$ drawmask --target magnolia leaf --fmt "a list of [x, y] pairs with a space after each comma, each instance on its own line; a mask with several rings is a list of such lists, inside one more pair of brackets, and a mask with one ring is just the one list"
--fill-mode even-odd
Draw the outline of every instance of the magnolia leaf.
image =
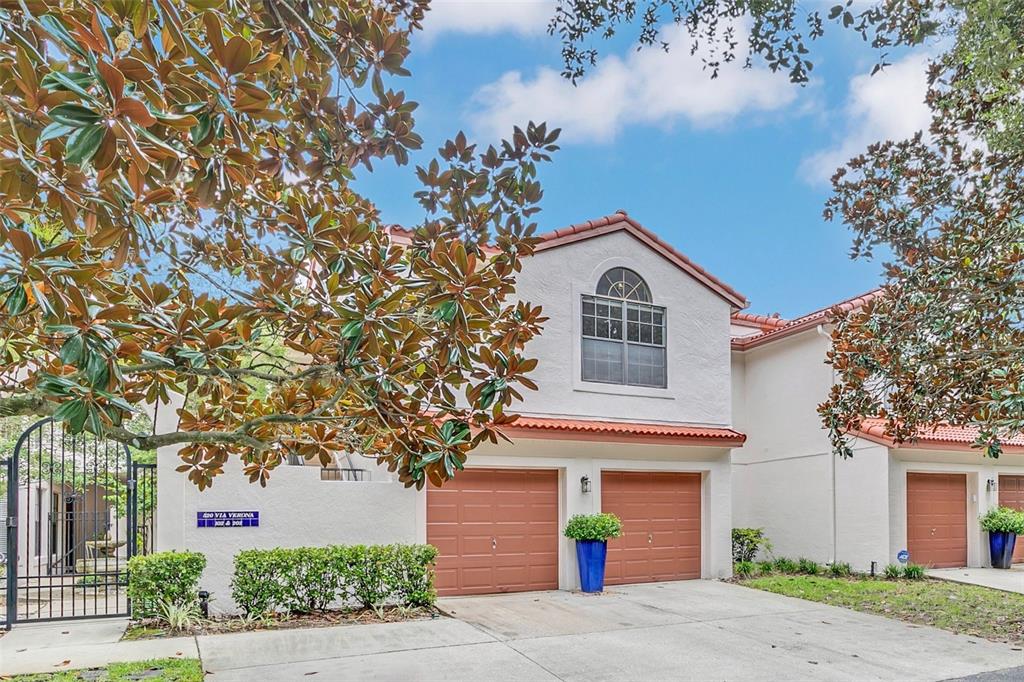
[[20, 283], [16, 283], [8, 292], [5, 302], [5, 307], [9, 314], [13, 315], [17, 315], [23, 312], [27, 306], [28, 300], [27, 295], [23, 287]]
[[74, 53], [80, 56], [85, 56], [85, 49], [73, 38], [71, 34], [56, 17], [50, 15], [46, 15], [38, 19], [38, 23], [47, 33], [60, 42]]
[[79, 128], [70, 135], [66, 145], [65, 162], [80, 165], [89, 161], [97, 151], [107, 131], [106, 125], [96, 124], [87, 127]]
[[72, 433], [81, 433], [88, 415], [88, 410], [86, 404], [80, 399], [75, 399], [61, 404], [53, 414], [53, 419], [59, 422], [63, 421], [68, 423]]
[[59, 356], [63, 364], [70, 365], [78, 365], [81, 361], [84, 348], [84, 337], [80, 334], [77, 333], [67, 338], [62, 345]]
[[57, 122], [53, 122], [43, 129], [37, 141], [41, 143], [64, 136], [73, 131], [76, 130], [76, 127]]
[[141, 100], [130, 97], [124, 97], [117, 104], [114, 111], [115, 115], [126, 117], [136, 124], [143, 127], [148, 127], [154, 125], [157, 120]]
[[7, 234], [7, 239], [18, 253], [21, 257], [23, 261], [27, 261], [35, 256], [38, 253], [34, 237], [30, 233], [19, 229], [10, 229]]
[[92, 99], [92, 95], [88, 92], [88, 87], [94, 83], [95, 79], [92, 74], [85, 72], [54, 72], [50, 71], [40, 80], [40, 85], [45, 88], [52, 91], [68, 91], [73, 92], [87, 98]]
[[51, 109], [48, 113], [51, 119], [56, 122], [75, 127], [81, 127], [94, 124], [100, 121], [101, 117], [98, 113], [91, 110], [83, 106], [75, 104], [61, 104]]
[[240, 36], [233, 36], [228, 42], [225, 47], [224, 54], [224, 66], [230, 74], [235, 74], [240, 72], [246, 68], [250, 63], [252, 55], [252, 48], [249, 42]]

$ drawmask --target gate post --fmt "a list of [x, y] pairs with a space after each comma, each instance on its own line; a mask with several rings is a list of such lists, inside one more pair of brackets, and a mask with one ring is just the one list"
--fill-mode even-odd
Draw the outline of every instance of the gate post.
[[16, 618], [17, 612], [17, 530], [18, 492], [19, 482], [17, 476], [16, 456], [4, 460], [4, 464], [7, 470], [7, 512], [5, 533], [7, 558], [6, 567], [6, 606], [5, 629], [10, 630]]
[[129, 560], [137, 553], [137, 527], [138, 523], [137, 512], [138, 497], [137, 496], [137, 474], [136, 465], [129, 458], [128, 465], [128, 479], [126, 483], [127, 530], [128, 536], [127, 557]]

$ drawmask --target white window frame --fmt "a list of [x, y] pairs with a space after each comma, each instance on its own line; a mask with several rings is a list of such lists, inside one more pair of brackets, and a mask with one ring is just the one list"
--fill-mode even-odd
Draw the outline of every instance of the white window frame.
[[[644, 279], [633, 269], [626, 267], [639, 277], [650, 294], [651, 302], [637, 301], [599, 295], [591, 292], [574, 292], [574, 329], [576, 354], [575, 365], [577, 369], [574, 373], [576, 390], [594, 390], [594, 387], [616, 387], [612, 390], [598, 390], [594, 392], [635, 394], [639, 390], [641, 395], [652, 395], [656, 397], [664, 397], [669, 385], [668, 320], [667, 308], [653, 303], [653, 293]], [[583, 347], [584, 339], [589, 339], [621, 344], [623, 382], [605, 381], [583, 378]], [[628, 383], [628, 353], [631, 345], [640, 347], [661, 348], [664, 355], [664, 381], [662, 385], [656, 386]], [[610, 339], [594, 335], [586, 335], [583, 331], [583, 304], [588, 300], [597, 303], [603, 301], [620, 306], [623, 313], [622, 320], [621, 339]], [[630, 305], [661, 312], [662, 343], [658, 344], [639, 341], [629, 341], [628, 336], [628, 309]], [[603, 272], [598, 278], [603, 277]]]

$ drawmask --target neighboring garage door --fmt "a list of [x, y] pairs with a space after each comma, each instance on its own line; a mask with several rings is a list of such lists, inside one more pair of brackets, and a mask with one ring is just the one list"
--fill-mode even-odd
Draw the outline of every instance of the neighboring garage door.
[[[1012, 475], [1000, 475], [998, 483], [999, 489], [999, 505], [1024, 511], [1024, 476]], [[1014, 553], [1014, 563], [1024, 562], [1024, 538], [1018, 538]]]
[[604, 471], [602, 475], [601, 503], [602, 511], [617, 514], [623, 522], [623, 536], [609, 541], [606, 571], [606, 583], [616, 584], [697, 578], [701, 577], [701, 475], [696, 473], [652, 472], [620, 472]]
[[439, 554], [435, 570], [437, 591], [440, 595], [477, 594], [554, 589], [558, 588], [558, 472], [553, 470], [501, 469], [468, 469], [458, 473], [441, 488], [429, 487], [427, 495], [427, 541], [438, 548]]
[[967, 497], [966, 474], [935, 474], [907, 473], [907, 533], [910, 558], [913, 563], [936, 567], [960, 567], [967, 565]]

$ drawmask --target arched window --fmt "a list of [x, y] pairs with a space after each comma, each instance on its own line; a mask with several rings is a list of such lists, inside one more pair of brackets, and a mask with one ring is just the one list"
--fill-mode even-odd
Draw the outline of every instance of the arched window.
[[665, 339], [665, 308], [653, 305], [650, 290], [642, 278], [630, 269], [618, 267], [605, 272], [598, 281], [594, 295], [583, 295], [582, 300], [582, 381], [662, 388], [667, 386]]
[[619, 267], [608, 271], [600, 278], [596, 290], [597, 295], [607, 297], [647, 303], [651, 302], [650, 290], [641, 277], [631, 270]]

